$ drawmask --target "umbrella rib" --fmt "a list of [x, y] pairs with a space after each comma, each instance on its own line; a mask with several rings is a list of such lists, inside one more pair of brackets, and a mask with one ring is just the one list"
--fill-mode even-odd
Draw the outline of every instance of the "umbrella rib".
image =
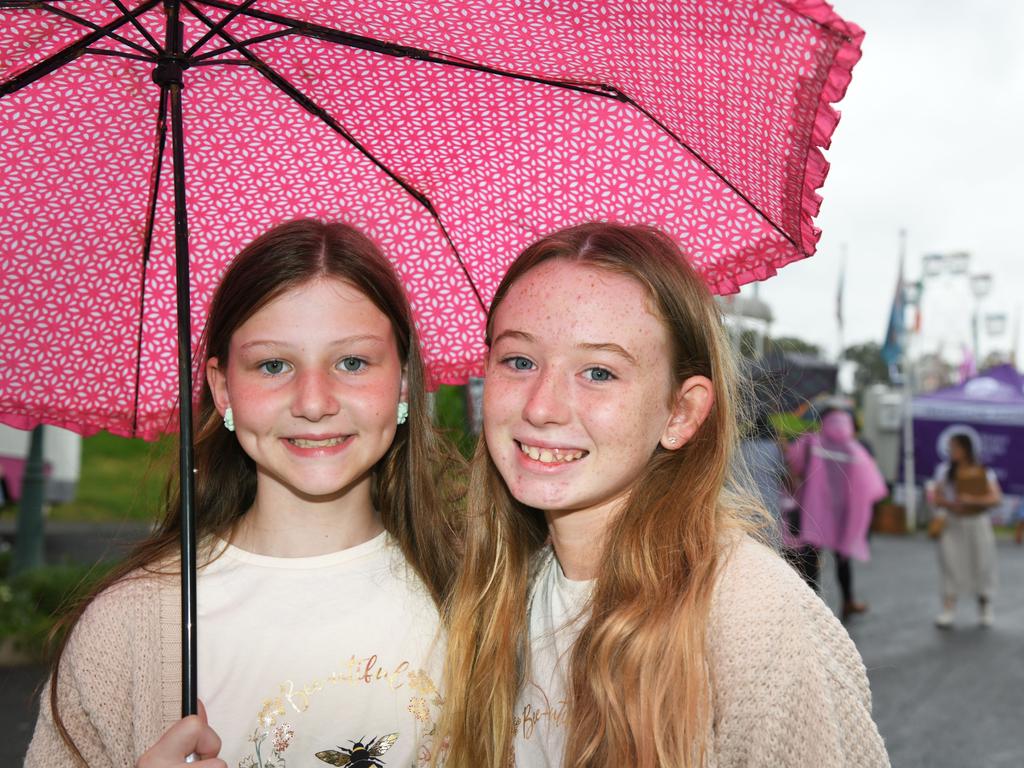
[[139, 54], [132, 54], [125, 52], [96, 48], [86, 48], [84, 52], [86, 53], [104, 56], [118, 57], [135, 60], [150, 62], [155, 62], [158, 58], [153, 55], [144, 56]]
[[[7, 82], [0, 84], [0, 98], [12, 94], [33, 83], [72, 61], [80, 55], [91, 45], [109, 35], [109, 33], [128, 22], [128, 18], [122, 17], [113, 21], [69, 45], [29, 68]], [[133, 16], [145, 13], [163, 0], [146, 0], [129, 13]], [[150, 53], [143, 48], [144, 53]]]
[[[130, 17], [130, 22], [146, 39], [158, 54], [163, 54], [164, 50], [157, 40], [151, 34], [135, 17]], [[128, 14], [128, 8], [119, 0], [110, 0], [123, 14]]]
[[252, 62], [242, 59], [216, 59], [212, 60], [205, 60], [193, 63], [192, 67], [200, 67], [224, 65], [231, 66], [243, 66], [249, 68], [253, 68]]
[[[87, 19], [65, 10], [58, 8], [47, 3], [41, 3], [40, 8], [55, 15], [74, 22], [80, 25], [97, 31], [103, 29], [101, 26]], [[146, 54], [153, 53], [143, 46], [120, 35], [110, 32], [106, 36], [142, 53]]]
[[195, 43], [184, 54], [186, 58], [191, 58], [195, 52], [199, 50], [203, 45], [222, 30], [228, 23], [253, 4], [257, 0], [245, 0], [242, 4], [229, 11], [215, 26], [210, 29]]
[[[304, 109], [337, 133], [392, 180], [423, 207], [435, 221], [449, 245], [481, 308], [486, 312], [486, 305], [469, 271], [434, 205], [424, 193], [420, 191], [381, 161], [332, 117], [329, 113], [296, 87], [264, 61], [233, 39], [230, 34], [221, 29], [216, 33], [235, 50], [248, 60], [267, 80]], [[182, 0], [182, 4], [199, 19], [208, 24], [212, 22], [189, 0]]]
[[609, 95], [630, 106], [638, 111], [692, 155], [734, 193], [771, 225], [776, 231], [798, 250], [802, 250], [799, 244], [755, 203], [710, 163], [697, 151], [648, 110], [635, 101], [630, 96], [619, 89], [612, 86], [607, 86], [614, 93]]
[[137, 435], [142, 359], [146, 274], [151, 253], [162, 164], [165, 151], [167, 122], [167, 101], [162, 91], [157, 116], [157, 140], [152, 169], [143, 245], [139, 297], [139, 307], [137, 341], [136, 347], [137, 351], [133, 407], [132, 412], [132, 433]]
[[[452, 56], [443, 56], [429, 50], [392, 43], [375, 38], [352, 34], [328, 27], [298, 20], [268, 12], [250, 9], [242, 12], [245, 16], [289, 27], [294, 33], [398, 58], [409, 58], [531, 82], [563, 88], [569, 90], [608, 97], [613, 95], [614, 90], [602, 84], [550, 79], [496, 68]], [[231, 9], [237, 6], [224, 0], [199, 0], [203, 4], [222, 9]]]
[[[429, 50], [395, 44], [374, 38], [356, 35], [327, 27], [297, 20], [264, 11], [244, 10], [245, 15], [289, 27], [300, 34], [387, 55], [403, 58], [410, 58], [564, 89], [616, 100], [637, 110], [711, 172], [736, 195], [755, 211], [777, 232], [798, 250], [802, 250], [795, 240], [746, 195], [692, 147], [650, 112], [617, 87], [602, 83], [560, 80], [525, 74], [493, 67], [463, 59], [443, 56]], [[232, 4], [223, 0], [201, 0], [203, 4], [223, 8], [233, 8]]]
[[[239, 42], [240, 45], [249, 45], [279, 38], [295, 34], [295, 30], [291, 29], [286, 29], [268, 33], [244, 40]], [[192, 58], [193, 65], [199, 65], [209, 59], [226, 52], [234, 49], [230, 46], [223, 46]]]

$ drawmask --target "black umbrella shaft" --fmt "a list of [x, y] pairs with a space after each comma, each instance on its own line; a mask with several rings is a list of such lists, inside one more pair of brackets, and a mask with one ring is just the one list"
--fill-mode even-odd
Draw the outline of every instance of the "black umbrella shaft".
[[180, 86], [170, 88], [175, 198], [175, 235], [179, 368], [179, 381], [181, 501], [182, 577], [182, 716], [197, 714], [196, 566], [195, 493], [193, 446], [190, 305], [190, 280], [187, 219], [184, 193], [185, 189], [181, 93]]
[[167, 26], [165, 53], [154, 74], [170, 103], [173, 169], [175, 228], [176, 292], [178, 339], [180, 432], [179, 444], [181, 527], [182, 678], [182, 717], [197, 713], [196, 524], [192, 412], [192, 375], [190, 312], [190, 275], [184, 155], [182, 100], [183, 48], [183, 26], [178, 19], [178, 0], [166, 0]]

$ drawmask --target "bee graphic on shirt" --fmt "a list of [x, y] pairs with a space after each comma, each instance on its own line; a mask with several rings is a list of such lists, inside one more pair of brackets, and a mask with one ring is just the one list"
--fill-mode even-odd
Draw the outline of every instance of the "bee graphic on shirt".
[[317, 759], [334, 766], [347, 766], [351, 768], [384, 768], [384, 763], [377, 759], [389, 750], [395, 743], [400, 735], [396, 732], [382, 737], [373, 738], [368, 743], [364, 740], [354, 741], [351, 748], [338, 747], [338, 750], [326, 750], [315, 753]]

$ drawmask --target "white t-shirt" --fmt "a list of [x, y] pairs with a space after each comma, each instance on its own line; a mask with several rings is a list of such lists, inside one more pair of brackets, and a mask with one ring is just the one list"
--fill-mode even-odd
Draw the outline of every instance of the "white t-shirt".
[[531, 768], [561, 767], [565, 747], [566, 705], [566, 679], [572, 646], [588, 616], [587, 607], [595, 581], [572, 581], [566, 577], [553, 553], [549, 550], [539, 568], [531, 588], [529, 610], [530, 666], [516, 709], [516, 734], [514, 740], [516, 765]]
[[253, 554], [232, 546], [198, 574], [198, 693], [206, 707], [210, 723], [222, 739], [221, 757], [232, 768], [266, 768], [349, 764], [359, 757], [375, 757], [383, 766], [404, 768], [428, 764], [432, 748], [431, 735], [441, 702], [437, 687], [444, 646], [438, 640], [439, 616], [426, 588], [408, 566], [398, 546], [384, 533], [367, 542], [333, 554], [303, 558], [278, 558]]

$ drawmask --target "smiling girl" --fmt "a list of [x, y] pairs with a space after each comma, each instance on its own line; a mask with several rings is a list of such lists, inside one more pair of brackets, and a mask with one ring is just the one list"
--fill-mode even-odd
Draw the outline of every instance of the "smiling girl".
[[448, 509], [459, 467], [454, 453], [434, 434], [427, 410], [418, 344], [407, 300], [390, 266], [373, 243], [350, 226], [305, 220], [280, 225], [250, 244], [229, 267], [213, 300], [205, 333], [206, 383], [201, 395], [195, 444], [198, 536], [201, 550], [197, 587], [199, 692], [205, 714], [175, 722], [180, 701], [180, 625], [176, 549], [180, 528], [179, 503], [171, 498], [161, 525], [74, 616], [69, 639], [58, 656], [26, 765], [68, 765], [77, 759], [90, 766], [178, 765], [195, 750], [208, 766], [343, 765], [363, 756], [407, 767], [430, 759], [432, 727], [439, 703], [430, 664], [438, 625], [437, 605], [450, 587], [456, 554]]
[[716, 309], [708, 290], [667, 237], [649, 228], [593, 223], [556, 233], [530, 246], [513, 265], [498, 289], [489, 314], [487, 376], [484, 393], [484, 433], [471, 472], [466, 557], [447, 609], [450, 626], [443, 733], [449, 738], [449, 767], [548, 766], [789, 766], [888, 765], [888, 759], [870, 712], [870, 694], [863, 663], [841, 624], [782, 558], [750, 536], [758, 512], [731, 488], [729, 469], [736, 437], [736, 376]]

